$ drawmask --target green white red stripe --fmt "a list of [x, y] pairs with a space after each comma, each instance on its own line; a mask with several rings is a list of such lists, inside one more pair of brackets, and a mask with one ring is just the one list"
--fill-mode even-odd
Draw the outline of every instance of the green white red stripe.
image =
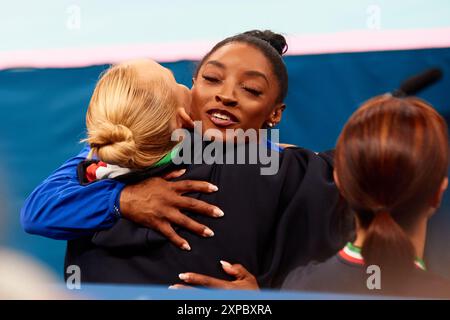
[[[354, 263], [354, 264], [363, 265], [365, 264], [363, 257], [361, 254], [361, 248], [356, 246], [352, 243], [348, 242], [346, 246], [341, 250], [338, 253], [341, 258], [347, 261]], [[416, 258], [414, 262], [416, 267], [425, 271], [426, 271], [426, 268], [425, 263], [422, 259], [418, 258]]]

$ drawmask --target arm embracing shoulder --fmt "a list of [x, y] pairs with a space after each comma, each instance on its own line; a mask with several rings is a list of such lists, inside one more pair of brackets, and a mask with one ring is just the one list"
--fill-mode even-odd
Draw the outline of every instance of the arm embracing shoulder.
[[98, 230], [109, 228], [115, 223], [120, 216], [119, 205], [120, 194], [125, 185], [115, 180], [103, 180], [84, 186], [80, 185], [77, 175], [77, 164], [86, 158], [89, 148], [85, 147], [78, 155], [68, 160], [37, 187], [26, 200], [21, 210], [21, 223], [26, 232], [56, 239], [62, 239], [67, 240], [90, 234]]

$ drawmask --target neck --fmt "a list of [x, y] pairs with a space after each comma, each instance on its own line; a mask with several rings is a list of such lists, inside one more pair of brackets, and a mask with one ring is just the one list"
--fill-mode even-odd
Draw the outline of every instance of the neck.
[[[416, 254], [416, 258], [423, 259], [426, 238], [427, 224], [427, 219], [423, 219], [407, 231], [406, 229], [405, 231], [412, 243]], [[356, 233], [356, 239], [353, 244], [357, 247], [362, 248], [366, 237], [367, 232], [365, 229], [361, 228], [359, 223], [357, 220]]]
[[427, 225], [427, 221], [428, 220], [424, 219], [423, 220], [411, 229], [414, 229], [409, 232], [410, 231], [406, 231], [412, 243], [415, 250], [416, 256], [418, 258], [423, 260], [426, 239]]

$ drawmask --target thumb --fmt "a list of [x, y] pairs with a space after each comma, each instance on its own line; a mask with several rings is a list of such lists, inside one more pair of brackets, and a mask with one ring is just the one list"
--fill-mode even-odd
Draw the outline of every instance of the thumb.
[[245, 277], [248, 273], [248, 271], [242, 266], [238, 264], [235, 264], [233, 265], [228, 262], [221, 260], [220, 262], [224, 271], [228, 274], [233, 276], [239, 279], [245, 278]]
[[186, 169], [183, 169], [179, 170], [173, 171], [162, 176], [163, 179], [168, 180], [169, 180], [180, 177], [181, 176], [186, 172]]

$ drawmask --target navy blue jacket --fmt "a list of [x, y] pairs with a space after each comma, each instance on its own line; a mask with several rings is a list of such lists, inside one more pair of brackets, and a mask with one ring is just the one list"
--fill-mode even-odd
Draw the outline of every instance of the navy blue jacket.
[[156, 232], [120, 218], [117, 214], [118, 196], [126, 183], [132, 183], [177, 167], [171, 164], [163, 168], [144, 170], [141, 175], [99, 181], [83, 186], [78, 181], [77, 166], [84, 158], [85, 152], [66, 163], [32, 193], [22, 211], [22, 220], [27, 231], [54, 237], [70, 239], [67, 247], [66, 266], [74, 264], [80, 266], [82, 282], [174, 284], [178, 281], [177, 275], [182, 272], [197, 272], [229, 280], [220, 267], [219, 260], [242, 264], [256, 276], [262, 287], [279, 287], [289, 271], [314, 259], [323, 260], [337, 252], [346, 242], [353, 224], [343, 212], [345, 208], [333, 181], [332, 157], [327, 154], [318, 154], [302, 148], [288, 148], [281, 152], [274, 151], [279, 158], [280, 168], [276, 175], [261, 175], [261, 164], [247, 165], [197, 164], [189, 165], [183, 179], [205, 180], [217, 185], [220, 191], [212, 194], [190, 194], [191, 197], [203, 200], [220, 207], [225, 213], [224, 218], [216, 219], [195, 215], [196, 220], [210, 227], [215, 233], [214, 237], [205, 239], [183, 229], [177, 231], [191, 244], [192, 252], [182, 251]]
[[[299, 148], [288, 148], [280, 153], [272, 151], [281, 163], [277, 175], [261, 175], [262, 164], [194, 164], [185, 166], [188, 170], [182, 179], [205, 180], [219, 186], [219, 191], [211, 194], [194, 193], [190, 196], [218, 206], [225, 212], [225, 217], [218, 219], [195, 215], [195, 219], [211, 228], [215, 234], [213, 238], [203, 238], [183, 229], [177, 231], [189, 242], [192, 248], [189, 252], [181, 250], [156, 232], [122, 218], [111, 228], [83, 238], [69, 240], [67, 250], [66, 265], [78, 265], [81, 269], [81, 277], [83, 282], [146, 283], [166, 285], [179, 282], [178, 274], [184, 272], [196, 272], [224, 279], [230, 279], [221, 268], [219, 261], [223, 260], [244, 265], [255, 276], [262, 287], [279, 287], [289, 271], [314, 259], [322, 260], [337, 252], [348, 239], [346, 232], [353, 226], [344, 213], [345, 207], [333, 182], [331, 157]], [[126, 183], [134, 182], [175, 169], [176, 165], [170, 164], [163, 167], [154, 168], [116, 178]], [[247, 145], [235, 146], [235, 155], [239, 148], [245, 148], [244, 152], [248, 152]]]
[[290, 273], [283, 284], [282, 289], [291, 290], [343, 293], [350, 294], [373, 295], [380, 295], [397, 297], [428, 298], [450, 298], [450, 281], [447, 279], [429, 272], [416, 268], [400, 283], [388, 286], [383, 280], [383, 274], [381, 269], [381, 289], [369, 289], [367, 285], [367, 280], [371, 273], [366, 273], [366, 267], [347, 260], [337, 254], [323, 263], [312, 262], [306, 266], [298, 267]]

